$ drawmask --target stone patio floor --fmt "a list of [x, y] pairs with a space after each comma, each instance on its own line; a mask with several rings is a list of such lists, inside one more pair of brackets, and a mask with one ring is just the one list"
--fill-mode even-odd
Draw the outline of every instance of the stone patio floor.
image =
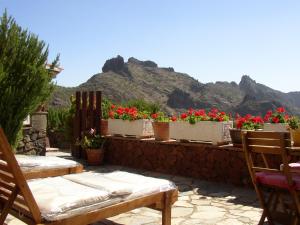
[[[103, 171], [122, 170], [154, 177], [163, 178], [171, 180], [177, 185], [179, 192], [179, 196], [178, 200], [174, 205], [172, 209], [172, 225], [247, 225], [253, 225], [258, 223], [262, 211], [259, 207], [255, 193], [252, 189], [238, 187], [226, 184], [210, 182], [202, 180], [184, 177], [170, 175], [116, 166], [107, 165], [99, 167], [86, 167], [87, 170], [98, 171]], [[144, 208], [140, 208], [96, 223], [92, 225], [157, 225], [161, 224], [161, 213], [152, 209]], [[10, 215], [6, 221], [6, 225], [20, 225], [24, 224]], [[67, 154], [61, 153], [50, 153], [49, 155], [69, 156]]]

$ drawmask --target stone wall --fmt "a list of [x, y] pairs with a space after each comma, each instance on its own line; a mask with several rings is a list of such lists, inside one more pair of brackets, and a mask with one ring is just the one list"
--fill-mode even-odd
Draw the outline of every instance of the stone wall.
[[31, 127], [24, 127], [23, 130], [23, 138], [19, 143], [18, 147], [17, 148], [17, 154], [21, 154], [40, 155], [45, 155], [46, 151], [46, 131], [37, 130]]
[[[193, 143], [167, 142], [159, 142], [151, 140], [141, 140], [117, 137], [108, 137], [106, 145], [105, 161], [110, 164], [120, 165], [124, 166], [177, 175], [198, 178], [206, 180], [245, 186], [251, 185], [251, 181], [242, 149], [228, 146], [222, 146], [220, 147], [207, 144]], [[272, 159], [270, 163], [277, 167], [279, 162], [275, 159]], [[262, 162], [258, 155], [255, 161]]]

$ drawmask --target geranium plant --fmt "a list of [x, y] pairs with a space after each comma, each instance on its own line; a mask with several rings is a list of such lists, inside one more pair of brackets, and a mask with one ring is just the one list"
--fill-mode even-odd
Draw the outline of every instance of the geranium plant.
[[235, 121], [237, 129], [251, 130], [255, 130], [260, 129], [263, 127], [264, 121], [260, 116], [253, 116], [249, 114], [245, 115], [247, 116], [242, 117], [238, 115]]
[[109, 113], [109, 118], [114, 119], [118, 119], [127, 120], [131, 121], [141, 119], [150, 119], [149, 113], [146, 111], [137, 111], [139, 110], [135, 107], [125, 107], [112, 105], [111, 109]]
[[180, 120], [185, 121], [187, 121], [191, 124], [195, 124], [196, 122], [203, 121], [213, 121], [218, 122], [229, 121], [230, 116], [226, 114], [226, 113], [215, 108], [214, 108], [207, 112], [203, 109], [195, 110], [193, 109], [189, 109], [188, 112], [180, 114]]
[[82, 148], [87, 149], [102, 149], [105, 141], [105, 139], [100, 136], [101, 135], [96, 134], [96, 130], [94, 129], [90, 129], [89, 132], [85, 133], [82, 138], [80, 143]]
[[159, 112], [151, 114], [151, 118], [156, 122], [170, 122], [170, 118], [166, 116], [165, 115], [163, 112]]
[[286, 112], [285, 108], [284, 107], [280, 107], [276, 109], [276, 111], [269, 110], [264, 117], [264, 121], [268, 123], [287, 123], [289, 118], [289, 116]]

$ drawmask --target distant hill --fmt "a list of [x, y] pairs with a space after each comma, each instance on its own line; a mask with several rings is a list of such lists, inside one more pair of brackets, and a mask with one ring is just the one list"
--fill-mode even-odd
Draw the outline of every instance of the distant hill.
[[262, 84], [257, 83], [246, 75], [242, 77], [240, 83], [230, 82], [202, 83], [187, 74], [175, 72], [172, 67], [166, 68], [159, 67], [155, 62], [149, 61], [141, 61], [132, 57], [126, 63], [120, 55], [118, 57], [107, 60], [102, 68], [102, 72], [94, 75], [84, 83], [76, 87], [68, 88], [58, 86], [52, 96], [49, 102], [50, 107], [63, 107], [69, 105], [69, 96], [79, 90], [101, 90], [103, 95], [114, 102], [118, 103], [132, 99], [144, 99], [148, 101], [160, 103], [163, 109], [169, 113], [181, 112], [189, 108], [207, 108], [215, 107], [228, 112], [244, 114], [248, 113], [259, 114], [264, 114], [267, 110], [282, 106], [286, 108], [288, 112], [300, 115], [300, 92], [296, 92], [284, 93], [270, 88]]

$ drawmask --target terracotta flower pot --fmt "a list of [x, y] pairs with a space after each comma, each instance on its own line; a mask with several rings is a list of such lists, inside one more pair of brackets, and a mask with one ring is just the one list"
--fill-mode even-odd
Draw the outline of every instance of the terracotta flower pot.
[[155, 140], [161, 141], [165, 141], [170, 139], [169, 132], [169, 123], [167, 122], [152, 122], [152, 126], [153, 126]]
[[108, 135], [108, 120], [106, 120], [102, 119], [101, 122], [101, 135]]
[[293, 143], [293, 146], [300, 146], [300, 129], [294, 130], [290, 129], [290, 131]]
[[230, 129], [230, 133], [231, 139], [233, 146], [240, 147], [241, 147], [242, 143], [242, 141], [241, 130], [239, 129]]
[[88, 164], [93, 166], [100, 165], [102, 164], [104, 156], [104, 149], [86, 149], [87, 159]]

